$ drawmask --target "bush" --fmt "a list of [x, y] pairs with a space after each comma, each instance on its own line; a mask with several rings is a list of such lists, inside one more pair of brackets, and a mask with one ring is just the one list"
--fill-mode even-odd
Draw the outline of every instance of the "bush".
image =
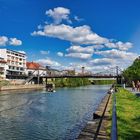
[[6, 80], [0, 80], [0, 86], [5, 86], [10, 85], [10, 82]]
[[56, 87], [74, 87], [87, 85], [91, 84], [89, 80], [87, 79], [89, 78], [59, 78], [55, 79], [54, 83]]

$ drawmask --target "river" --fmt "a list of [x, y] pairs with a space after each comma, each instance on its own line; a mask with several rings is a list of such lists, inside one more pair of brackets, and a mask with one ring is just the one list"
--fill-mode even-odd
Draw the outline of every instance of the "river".
[[0, 140], [72, 140], [76, 138], [88, 120], [91, 120], [93, 112], [94, 112], [109, 88], [109, 86], [98, 86], [92, 85], [94, 86], [89, 86], [73, 88], [58, 88], [55, 93], [48, 93], [44, 90], [45, 91], [16, 91], [10, 93], [8, 92], [1, 92], [0, 95]]

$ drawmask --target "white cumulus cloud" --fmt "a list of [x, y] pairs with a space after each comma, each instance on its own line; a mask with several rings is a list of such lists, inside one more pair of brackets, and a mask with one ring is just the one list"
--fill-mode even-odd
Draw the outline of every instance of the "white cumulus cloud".
[[92, 56], [92, 54], [84, 53], [71, 53], [67, 54], [64, 56], [68, 57], [81, 59], [86, 60], [91, 58]]
[[113, 61], [115, 60], [108, 58], [101, 58], [97, 59], [94, 59], [89, 62], [90, 64], [95, 65], [109, 65], [115, 62]]
[[5, 36], [0, 36], [0, 46], [6, 46], [8, 42], [8, 38]]
[[69, 47], [66, 51], [69, 53], [64, 55], [67, 57], [76, 58], [86, 60], [90, 59], [92, 57], [94, 50], [92, 46], [86, 47], [76, 46], [73, 46]]
[[72, 46], [66, 50], [69, 52], [74, 53], [76, 52], [77, 53], [86, 53], [93, 54], [94, 50], [92, 46], [85, 47], [77, 46]]
[[96, 54], [103, 55], [104, 57], [115, 58], [121, 59], [125, 59], [130, 60], [128, 59], [133, 60], [137, 57], [138, 57], [138, 54], [130, 52], [123, 51], [115, 49], [111, 49], [113, 50], [99, 51], [97, 51]]
[[59, 57], [63, 57], [65, 55], [61, 52], [57, 52], [57, 54]]
[[58, 24], [62, 22], [62, 20], [65, 20], [69, 22], [70, 24], [71, 22], [71, 20], [69, 18], [70, 10], [66, 8], [62, 7], [55, 7], [57, 8], [52, 9], [54, 10], [50, 9], [46, 11], [46, 15], [48, 15], [48, 16], [53, 18], [55, 24]]
[[17, 39], [18, 38], [10, 38], [9, 40], [9, 44], [15, 46], [17, 46], [22, 45], [22, 41]]
[[74, 19], [77, 21], [82, 21], [84, 19], [77, 17], [79, 16], [74, 16]]
[[104, 38], [105, 37], [100, 37], [100, 36], [93, 32], [92, 32], [90, 27], [86, 25], [75, 27], [74, 27], [67, 25], [63, 24], [57, 25], [49, 24], [51, 25], [45, 25], [43, 30], [35, 31], [32, 33], [32, 35], [45, 36], [56, 38], [58, 38], [62, 40], [66, 40], [69, 41], [73, 43], [82, 44], [101, 44], [108, 43], [108, 39]]
[[133, 47], [133, 44], [129, 42], [126, 42], [124, 43], [120, 41], [119, 41], [115, 43], [111, 42], [105, 44], [106, 47], [110, 48], [114, 48], [124, 51], [128, 50]]
[[39, 52], [44, 55], [46, 55], [50, 53], [50, 51], [46, 51], [42, 50]]
[[22, 41], [16, 38], [9, 38], [5, 36], [0, 36], [0, 46], [8, 46], [6, 45], [17, 46], [22, 45]]
[[35, 61], [45, 66], [48, 65], [48, 66], [57, 67], [61, 66], [61, 64], [56, 61], [49, 59], [51, 58], [48, 58], [44, 59], [40, 59]]

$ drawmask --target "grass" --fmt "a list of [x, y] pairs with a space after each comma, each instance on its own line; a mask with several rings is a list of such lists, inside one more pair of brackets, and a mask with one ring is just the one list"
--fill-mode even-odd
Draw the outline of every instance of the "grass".
[[116, 95], [117, 105], [116, 103], [117, 111], [117, 122], [118, 136], [118, 140], [140, 140], [140, 97], [137, 96], [133, 94], [128, 91], [121, 88], [120, 88], [117, 94]]

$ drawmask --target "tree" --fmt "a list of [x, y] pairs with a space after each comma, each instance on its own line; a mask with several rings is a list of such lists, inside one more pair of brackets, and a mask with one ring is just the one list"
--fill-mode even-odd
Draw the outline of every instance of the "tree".
[[132, 80], [137, 81], [135, 80], [140, 80], [140, 58], [137, 58], [130, 67], [127, 68], [123, 73], [123, 75], [127, 82], [130, 84]]

